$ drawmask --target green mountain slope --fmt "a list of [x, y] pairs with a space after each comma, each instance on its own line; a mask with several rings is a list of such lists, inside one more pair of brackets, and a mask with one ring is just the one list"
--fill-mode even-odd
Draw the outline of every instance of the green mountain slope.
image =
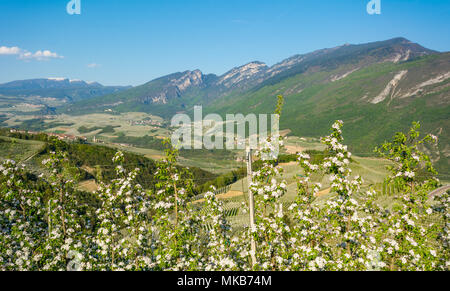
[[142, 85], [124, 91], [79, 102], [65, 108], [60, 112], [67, 112], [73, 114], [83, 114], [87, 112], [110, 111], [120, 112], [137, 111], [151, 113], [170, 118], [175, 112], [188, 111], [195, 105], [200, 104], [207, 105], [215, 100], [222, 99], [227, 96], [243, 94], [249, 91], [254, 91], [267, 86], [274, 85], [299, 74], [334, 70], [338, 73], [342, 70], [360, 69], [378, 63], [404, 61], [426, 55], [434, 54], [435, 52], [402, 38], [396, 38], [390, 40], [366, 44], [352, 45], [345, 45], [333, 48], [320, 50], [307, 54], [294, 56], [270, 67], [260, 62], [252, 62], [235, 68], [220, 76], [212, 75], [205, 75], [199, 70], [181, 72], [159, 78]]
[[275, 96], [279, 94], [284, 95], [286, 103], [281, 122], [281, 127], [290, 129], [295, 135], [316, 137], [325, 135], [333, 121], [340, 119], [346, 122], [345, 137], [355, 151], [361, 154], [369, 154], [375, 145], [381, 143], [398, 131], [407, 129], [412, 121], [422, 121], [424, 131], [433, 133], [440, 137], [439, 153], [434, 156], [439, 168], [444, 171], [449, 170], [448, 158], [450, 151], [449, 143], [450, 113], [450, 52], [428, 56], [407, 62], [377, 64], [358, 70], [348, 68], [299, 74], [272, 85], [266, 85], [245, 94], [231, 95], [217, 100], [207, 107], [207, 112], [219, 112], [223, 115], [227, 113], [272, 113], [276, 101]]
[[449, 104], [450, 54], [435, 52], [403, 38], [389, 40], [359, 45], [345, 45], [294, 56], [270, 67], [260, 62], [252, 62], [233, 69], [221, 76], [203, 74], [198, 70], [172, 74], [128, 90], [75, 103], [61, 111], [72, 114], [84, 114], [90, 112], [125, 112], [134, 111], [151, 113], [170, 119], [175, 113], [184, 112], [191, 113], [194, 105], [202, 105], [205, 113], [219, 113], [223, 116], [227, 113], [272, 113], [276, 100], [276, 95], [285, 95], [286, 104], [281, 123], [282, 128], [291, 130], [295, 135], [317, 137], [326, 134], [331, 123], [339, 118], [346, 122], [346, 137], [353, 150], [361, 154], [370, 154], [374, 147], [398, 131], [407, 129], [412, 121], [421, 121], [425, 131], [433, 133], [441, 138], [439, 151], [435, 151], [434, 157], [439, 169], [447, 173], [450, 168], [448, 158], [450, 153], [449, 138]]
[[142, 85], [121, 92], [81, 101], [60, 110], [60, 112], [66, 112], [72, 114], [84, 114], [88, 112], [101, 112], [105, 111], [126, 112], [142, 112], [153, 113], [161, 116], [168, 117], [176, 113], [194, 105], [206, 101], [211, 91], [207, 85], [217, 77], [213, 75], [203, 75], [199, 70], [176, 73], [159, 78]]

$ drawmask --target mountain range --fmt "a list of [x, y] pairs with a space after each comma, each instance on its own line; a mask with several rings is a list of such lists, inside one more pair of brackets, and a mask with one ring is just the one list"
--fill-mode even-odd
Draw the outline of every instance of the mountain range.
[[74, 102], [94, 97], [101, 96], [121, 91], [122, 90], [131, 88], [131, 86], [126, 87], [122, 86], [104, 86], [96, 82], [88, 82], [80, 80], [73, 80], [65, 78], [47, 78], [45, 79], [32, 79], [15, 81], [3, 84], [0, 84], [0, 95], [11, 97], [28, 98], [26, 97], [41, 98], [54, 98], [61, 101]]
[[[354, 45], [347, 44], [333, 48], [320, 50], [310, 53], [291, 57], [270, 67], [262, 62], [255, 61], [235, 68], [220, 76], [212, 74], [204, 74], [199, 70], [180, 72], [159, 78], [142, 85], [123, 91], [79, 102], [72, 108], [73, 112], [80, 110], [84, 112], [93, 110], [112, 109], [119, 112], [135, 110], [159, 114], [168, 117], [176, 112], [188, 110], [194, 105], [199, 104], [206, 106], [219, 100], [228, 100], [230, 96], [234, 96], [259, 90], [265, 87], [278, 84], [294, 76], [309, 76], [316, 73], [330, 73], [321, 81], [331, 83], [343, 79], [351, 74], [375, 64], [386, 63], [401, 63], [421, 57], [438, 53], [402, 38], [397, 38], [391, 40], [366, 44]], [[286, 90], [285, 95], [292, 95], [300, 90], [299, 86]]]
[[290, 130], [294, 135], [316, 137], [326, 135], [332, 122], [341, 118], [345, 123], [345, 137], [352, 150], [361, 155], [371, 154], [375, 145], [382, 143], [396, 132], [407, 130], [413, 121], [421, 121], [425, 132], [432, 133], [440, 138], [439, 149], [428, 149], [439, 169], [449, 170], [450, 142], [450, 53], [431, 50], [402, 37], [388, 40], [364, 44], [348, 44], [293, 56], [272, 66], [256, 61], [234, 68], [222, 75], [204, 74], [199, 70], [174, 73], [131, 88], [122, 88], [105, 95], [83, 99], [68, 106], [60, 108], [59, 112], [75, 114], [110, 111], [119, 112], [145, 112], [155, 114], [168, 119], [178, 112], [192, 113], [193, 105], [203, 105], [204, 114], [217, 113], [223, 116], [228, 113], [273, 113], [277, 95], [283, 95], [286, 102], [281, 120], [281, 128]]

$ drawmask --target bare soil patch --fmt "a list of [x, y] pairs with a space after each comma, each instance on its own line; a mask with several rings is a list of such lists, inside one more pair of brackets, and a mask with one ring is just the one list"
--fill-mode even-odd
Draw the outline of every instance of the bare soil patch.
[[316, 196], [317, 197], [321, 197], [321, 196], [329, 194], [331, 192], [331, 188], [330, 188], [323, 190], [317, 193]]
[[290, 154], [295, 154], [299, 152], [303, 152], [304, 150], [304, 148], [299, 146], [291, 145], [286, 145], [285, 148], [287, 153]]
[[78, 188], [83, 191], [92, 192], [90, 193], [97, 191], [98, 189], [98, 185], [97, 185], [95, 180], [86, 180], [88, 181], [84, 181], [80, 183], [79, 182]]

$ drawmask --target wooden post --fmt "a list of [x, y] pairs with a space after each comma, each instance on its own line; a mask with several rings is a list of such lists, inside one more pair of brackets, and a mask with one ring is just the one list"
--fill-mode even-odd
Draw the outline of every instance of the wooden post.
[[249, 205], [250, 219], [251, 241], [251, 252], [252, 266], [254, 267], [256, 264], [256, 244], [253, 235], [253, 230], [255, 227], [255, 216], [254, 201], [254, 197], [252, 192], [250, 188], [250, 186], [252, 182], [252, 152], [251, 148], [247, 148], [247, 169], [248, 189]]
[[51, 198], [49, 198], [48, 205], [48, 228], [49, 238], [51, 235], [52, 228], [51, 225], [51, 219], [50, 214], [51, 216]]

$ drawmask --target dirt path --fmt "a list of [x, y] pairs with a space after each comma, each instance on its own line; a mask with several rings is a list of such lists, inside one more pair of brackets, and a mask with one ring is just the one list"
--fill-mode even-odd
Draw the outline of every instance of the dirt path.
[[429, 196], [432, 197], [440, 196], [441, 195], [447, 191], [450, 190], [450, 185], [446, 185], [448, 186], [444, 186], [431, 192]]
[[329, 194], [331, 192], [331, 188], [330, 188], [323, 190], [317, 193], [316, 196], [317, 197], [321, 197], [321, 196]]
[[39, 153], [36, 153], [32, 155], [24, 160], [22, 163], [25, 163], [29, 161], [37, 155]]

